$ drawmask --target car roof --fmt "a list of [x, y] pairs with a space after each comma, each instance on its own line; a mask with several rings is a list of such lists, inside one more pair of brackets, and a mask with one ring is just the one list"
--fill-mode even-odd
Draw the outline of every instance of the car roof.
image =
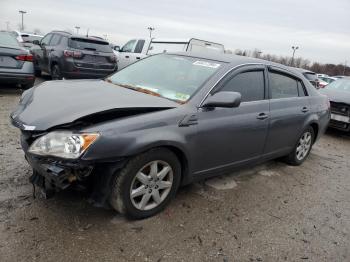
[[260, 64], [277, 67], [298, 75], [300, 75], [301, 71], [296, 68], [291, 67], [287, 66], [281, 64], [266, 60], [255, 58], [245, 56], [241, 56], [233, 54], [222, 53], [214, 52], [170, 52], [166, 54], [170, 54], [177, 55], [192, 57], [200, 58], [210, 60], [227, 63], [231, 65], [232, 66], [236, 66], [246, 64]]

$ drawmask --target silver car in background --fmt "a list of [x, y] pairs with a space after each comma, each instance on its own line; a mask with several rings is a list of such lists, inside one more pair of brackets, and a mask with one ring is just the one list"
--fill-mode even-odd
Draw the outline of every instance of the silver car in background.
[[19, 42], [10, 33], [6, 32], [0, 32], [0, 83], [7, 83], [20, 84], [23, 89], [27, 89], [33, 86], [35, 81], [33, 61], [33, 56], [24, 47], [20, 46]]

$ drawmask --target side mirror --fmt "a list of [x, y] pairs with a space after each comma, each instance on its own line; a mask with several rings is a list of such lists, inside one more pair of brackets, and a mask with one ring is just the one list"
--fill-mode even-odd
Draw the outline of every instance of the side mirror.
[[203, 104], [202, 107], [206, 108], [213, 107], [233, 108], [239, 106], [241, 102], [241, 94], [237, 92], [233, 92], [224, 91], [216, 93], [213, 95], [208, 97]]
[[36, 45], [40, 45], [40, 44], [39, 40], [33, 40], [33, 42], [32, 43]]
[[120, 50], [120, 46], [114, 46], [113, 50], [114, 49], [116, 51], [120, 52], [121, 48]]

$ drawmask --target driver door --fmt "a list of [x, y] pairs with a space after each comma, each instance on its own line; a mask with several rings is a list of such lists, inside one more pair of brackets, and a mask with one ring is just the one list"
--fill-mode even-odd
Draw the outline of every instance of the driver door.
[[42, 71], [48, 72], [48, 52], [49, 44], [53, 34], [48, 34], [41, 40], [40, 45], [40, 49], [37, 54], [36, 57], [39, 66]]
[[242, 96], [242, 101], [239, 107], [235, 108], [200, 108], [198, 114], [198, 133], [196, 137], [196, 141], [197, 149], [200, 148], [200, 153], [196, 154], [194, 164], [195, 174], [200, 175], [217, 171], [259, 159], [263, 152], [268, 129], [269, 117], [269, 102], [266, 89], [266, 74], [265, 67], [260, 65], [248, 66], [239, 69], [232, 72], [219, 83], [212, 93], [223, 91], [239, 92]]

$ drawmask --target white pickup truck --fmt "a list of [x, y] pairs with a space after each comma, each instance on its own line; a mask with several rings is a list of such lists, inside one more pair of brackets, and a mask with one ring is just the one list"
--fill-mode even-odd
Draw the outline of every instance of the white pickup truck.
[[123, 68], [149, 55], [167, 52], [185, 52], [198, 51], [213, 52], [224, 53], [224, 46], [220, 44], [193, 38], [187, 39], [178, 40], [174, 39], [159, 39], [153, 38], [151, 39], [134, 39], [127, 42], [120, 50], [118, 46], [115, 47], [115, 53], [118, 59], [118, 70]]

